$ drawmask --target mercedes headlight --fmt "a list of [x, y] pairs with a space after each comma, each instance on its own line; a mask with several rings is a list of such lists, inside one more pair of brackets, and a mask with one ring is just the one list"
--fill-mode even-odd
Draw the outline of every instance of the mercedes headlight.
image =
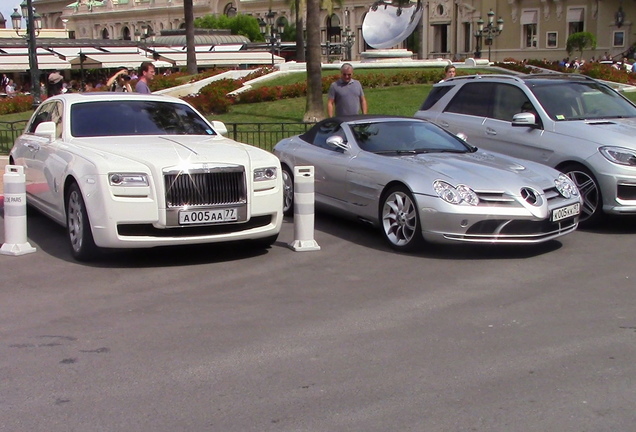
[[148, 175], [141, 173], [110, 173], [108, 176], [109, 182], [111, 186], [132, 187], [145, 187], [149, 185]]
[[469, 187], [461, 184], [456, 186], [454, 186], [444, 181], [438, 180], [433, 183], [434, 189], [438, 196], [448, 203], [455, 204], [460, 204], [463, 202], [474, 206], [479, 203], [479, 199], [476, 193]]
[[562, 196], [566, 198], [569, 198], [573, 196], [578, 196], [579, 192], [577, 187], [573, 181], [565, 174], [560, 174], [554, 182], [557, 189]]
[[611, 162], [622, 165], [631, 166], [636, 166], [636, 151], [625, 148], [619, 147], [605, 146], [600, 148], [599, 149], [600, 153], [607, 159]]
[[277, 178], [277, 167], [268, 167], [264, 168], [255, 169], [253, 178], [254, 182], [272, 180]]

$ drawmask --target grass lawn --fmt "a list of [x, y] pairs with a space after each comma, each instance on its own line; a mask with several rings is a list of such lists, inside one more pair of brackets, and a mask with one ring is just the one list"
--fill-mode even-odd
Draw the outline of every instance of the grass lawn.
[[[210, 118], [228, 123], [239, 122], [302, 122], [306, 104], [306, 97], [275, 101], [252, 104], [239, 104], [231, 106], [229, 113], [212, 116]], [[384, 114], [412, 116], [418, 109], [430, 91], [432, 85], [410, 85], [370, 89], [365, 90], [365, 95], [367, 99], [370, 114]], [[324, 97], [325, 116], [327, 99], [326, 94]]]

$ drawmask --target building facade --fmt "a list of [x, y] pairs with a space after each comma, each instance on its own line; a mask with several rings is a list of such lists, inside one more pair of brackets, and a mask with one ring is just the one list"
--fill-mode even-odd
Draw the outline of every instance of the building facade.
[[[605, 55], [618, 58], [624, 55], [636, 41], [633, 25], [636, 14], [636, 2], [617, 0], [433, 0], [422, 3], [423, 13], [422, 20], [410, 37], [394, 47], [412, 51], [414, 56], [420, 58], [448, 58], [458, 60], [478, 56], [495, 61], [533, 59], [559, 60], [567, 56], [566, 43], [569, 34], [581, 31], [587, 31], [597, 36], [597, 48], [584, 51], [584, 56], [597, 59]], [[45, 28], [66, 29], [71, 37], [81, 39], [151, 40], [162, 31], [184, 28], [183, 0], [79, 0], [69, 5], [69, 0], [34, 0], [35, 7], [42, 16]], [[362, 53], [373, 50], [365, 42], [362, 32], [362, 24], [373, 3], [366, 0], [344, 0], [343, 6], [336, 6], [332, 14], [321, 10], [321, 36], [324, 46], [346, 47], [346, 31], [355, 36], [349, 49], [335, 51], [335, 56], [325, 56], [325, 60], [331, 61], [343, 58], [360, 59]], [[195, 18], [210, 14], [248, 14], [264, 20], [270, 9], [275, 13], [276, 22], [293, 23], [295, 19], [288, 2], [271, 0], [193, 0]], [[503, 24], [502, 32], [494, 31], [499, 24]]]

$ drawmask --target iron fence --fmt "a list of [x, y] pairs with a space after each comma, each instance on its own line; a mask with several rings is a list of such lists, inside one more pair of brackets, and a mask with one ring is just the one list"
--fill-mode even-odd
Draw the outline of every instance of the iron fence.
[[240, 142], [247, 143], [266, 150], [271, 151], [276, 143], [282, 139], [288, 137], [306, 132], [314, 123], [225, 123], [228, 130], [228, 137]]
[[15, 140], [22, 132], [28, 120], [17, 120], [19, 121], [7, 122], [0, 122], [0, 155], [7, 155], [12, 147]]
[[[266, 150], [271, 151], [274, 145], [279, 141], [284, 138], [306, 132], [314, 123], [293, 122], [279, 123], [271, 122], [273, 123], [226, 123], [228, 133], [228, 137], [240, 142], [247, 143]], [[0, 122], [0, 155], [7, 155], [9, 152], [15, 140], [22, 132], [26, 124], [27, 120], [20, 120], [12, 122]]]

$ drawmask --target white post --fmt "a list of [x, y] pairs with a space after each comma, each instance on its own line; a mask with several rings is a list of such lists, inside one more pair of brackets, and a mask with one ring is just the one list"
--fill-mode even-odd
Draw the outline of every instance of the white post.
[[37, 251], [27, 242], [27, 221], [26, 198], [26, 181], [23, 166], [7, 165], [5, 168], [5, 173], [3, 177], [4, 197], [4, 214], [5, 242], [0, 249], [0, 254], [17, 256]]
[[295, 251], [315, 251], [321, 249], [314, 239], [314, 166], [298, 166], [294, 168], [294, 236], [295, 240], [288, 246]]

